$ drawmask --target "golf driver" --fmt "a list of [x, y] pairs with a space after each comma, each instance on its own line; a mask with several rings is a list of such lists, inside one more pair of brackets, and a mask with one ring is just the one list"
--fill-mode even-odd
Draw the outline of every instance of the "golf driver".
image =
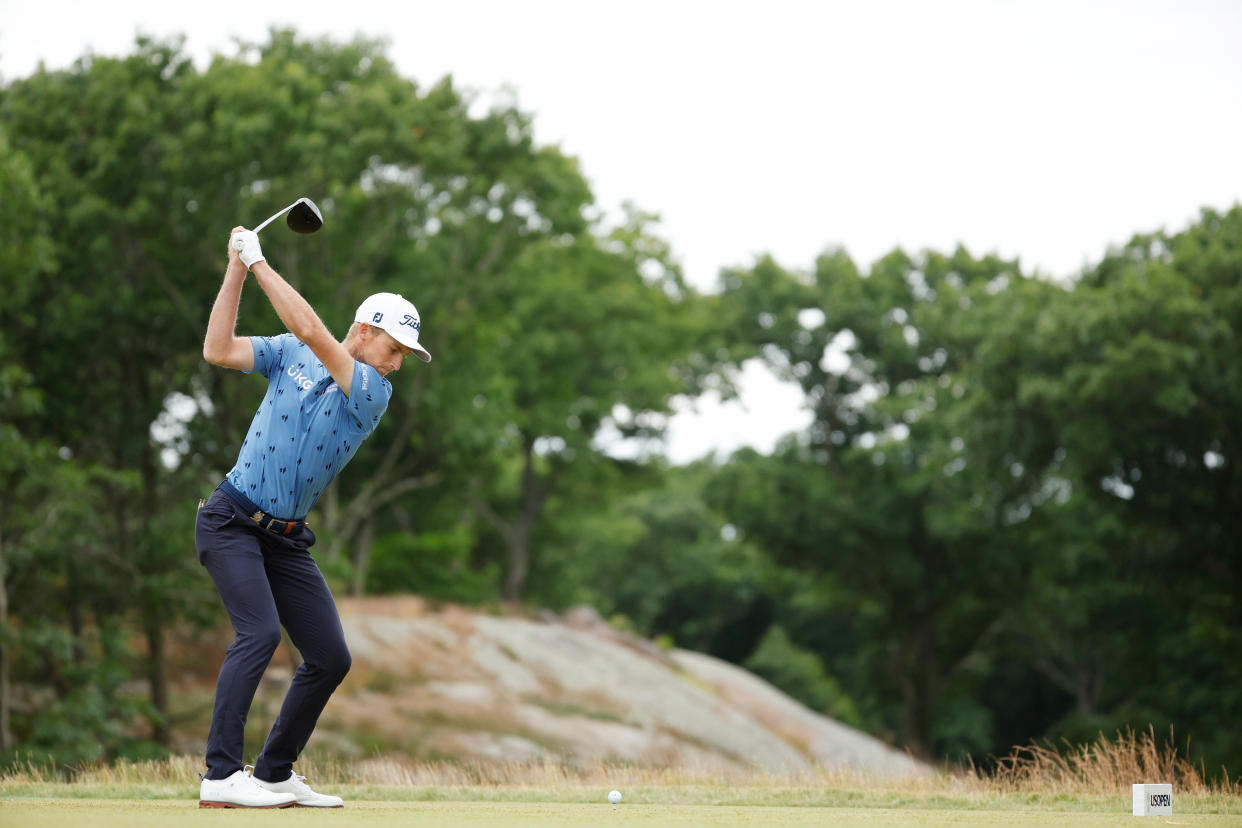
[[[286, 222], [289, 228], [297, 233], [304, 234], [314, 233], [322, 227], [323, 223], [322, 215], [319, 209], [312, 200], [306, 197], [302, 197], [264, 221], [253, 230], [257, 234], [270, 223], [282, 215], [287, 214]], [[234, 248], [239, 251], [243, 248], [241, 239], [234, 239]]]

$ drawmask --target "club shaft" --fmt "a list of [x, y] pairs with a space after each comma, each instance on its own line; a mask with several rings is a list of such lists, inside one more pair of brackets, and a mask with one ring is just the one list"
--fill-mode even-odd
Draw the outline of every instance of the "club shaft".
[[295, 206], [299, 202], [295, 201], [295, 202], [287, 206], [264, 221], [253, 230], [257, 234], [270, 223], [286, 213]]

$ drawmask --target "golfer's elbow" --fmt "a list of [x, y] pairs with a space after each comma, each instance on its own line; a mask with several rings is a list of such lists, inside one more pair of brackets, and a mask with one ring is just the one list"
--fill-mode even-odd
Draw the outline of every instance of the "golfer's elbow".
[[222, 342], [210, 339], [206, 340], [203, 347], [203, 357], [206, 362], [222, 367], [246, 371], [252, 370], [253, 364], [253, 352], [248, 339], [244, 338], [233, 337], [231, 342]]
[[313, 320], [303, 317], [294, 317], [286, 321], [286, 327], [298, 340], [309, 345], [314, 345], [321, 336], [324, 329], [322, 323], [316, 325], [317, 319]]

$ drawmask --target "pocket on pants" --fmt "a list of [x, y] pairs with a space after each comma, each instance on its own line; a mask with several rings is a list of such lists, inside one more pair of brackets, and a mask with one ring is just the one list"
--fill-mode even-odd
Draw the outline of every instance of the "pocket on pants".
[[204, 554], [215, 542], [217, 534], [233, 523], [236, 518], [235, 507], [227, 497], [217, 490], [197, 511], [195, 530], [195, 546], [200, 564], [204, 564]]

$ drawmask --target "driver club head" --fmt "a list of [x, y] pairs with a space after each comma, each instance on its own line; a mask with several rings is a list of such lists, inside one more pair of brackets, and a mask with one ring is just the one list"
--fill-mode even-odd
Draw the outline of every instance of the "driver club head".
[[311, 199], [302, 197], [293, 204], [287, 213], [286, 222], [289, 228], [297, 233], [304, 234], [314, 233], [322, 227], [323, 223], [322, 215], [319, 209]]

